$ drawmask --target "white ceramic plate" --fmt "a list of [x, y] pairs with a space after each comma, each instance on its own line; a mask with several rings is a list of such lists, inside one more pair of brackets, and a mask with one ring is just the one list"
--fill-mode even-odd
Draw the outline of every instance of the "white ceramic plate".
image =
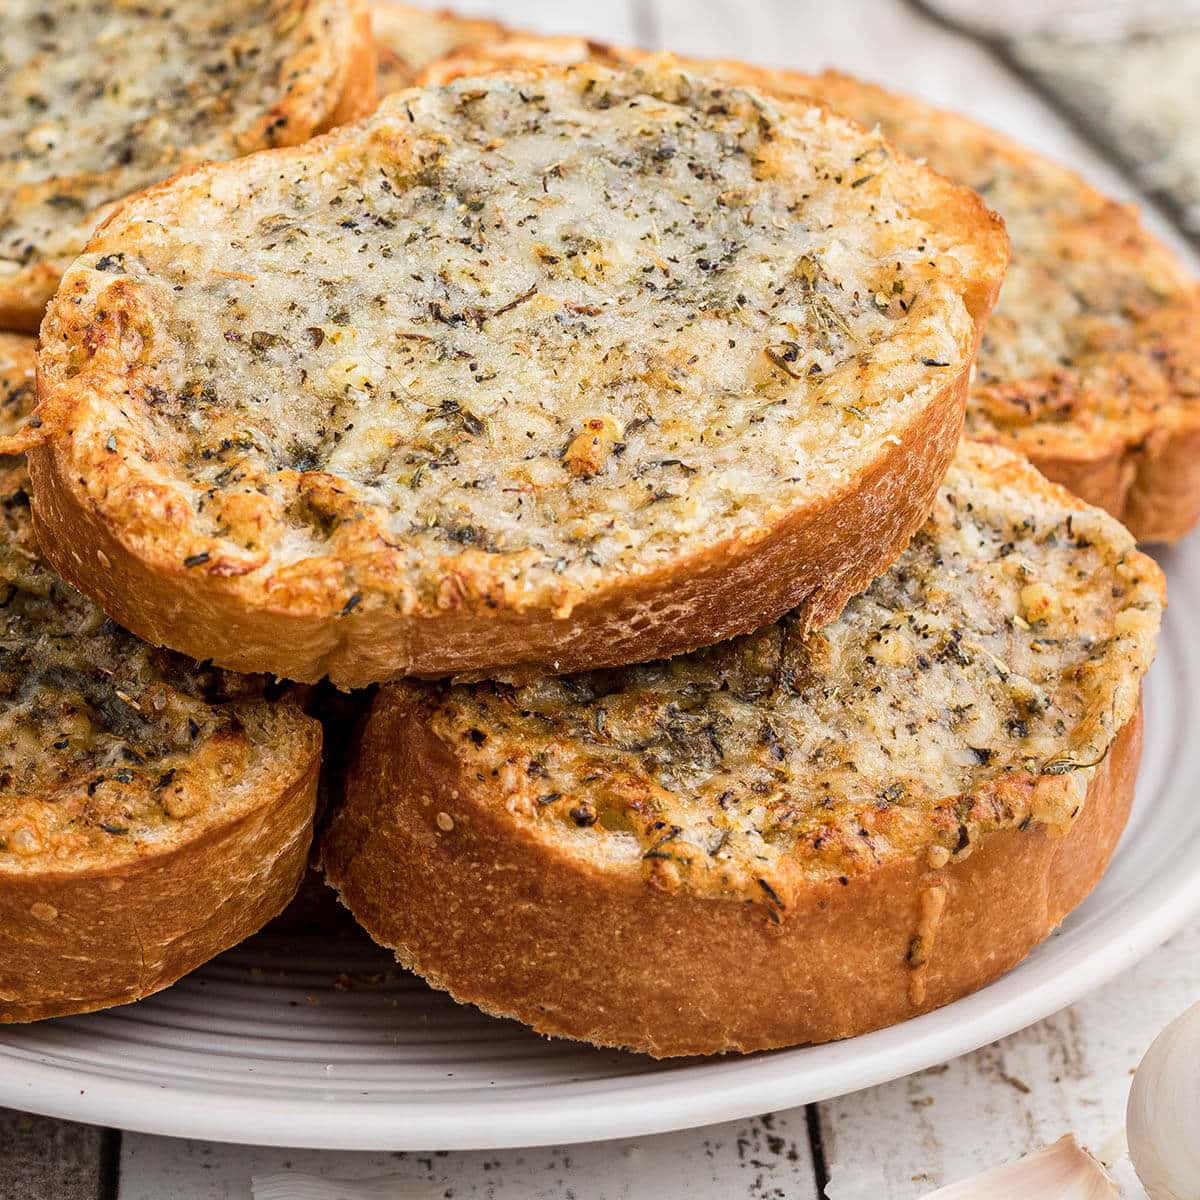
[[0, 1030], [0, 1105], [154, 1133], [286, 1146], [370, 1149], [481, 1149], [635, 1136], [727, 1120], [819, 1100], [908, 1074], [981, 1046], [1051, 1014], [1126, 968], [1178, 929], [1200, 905], [1200, 538], [1187, 546], [1164, 556], [1172, 601], [1157, 663], [1148, 682], [1145, 751], [1134, 815], [1107, 877], [1058, 934], [1009, 975], [974, 996], [899, 1026], [846, 1042], [742, 1058], [661, 1062], [541, 1039], [519, 1026], [460, 1007], [399, 970], [364, 938], [329, 936], [318, 942], [282, 933], [263, 934], [153, 999], [110, 1012]]

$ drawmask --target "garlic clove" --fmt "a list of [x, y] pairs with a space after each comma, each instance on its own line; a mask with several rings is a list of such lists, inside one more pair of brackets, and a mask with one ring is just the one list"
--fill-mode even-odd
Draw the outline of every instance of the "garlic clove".
[[1170, 1024], [1152, 1043], [1136, 1072], [1129, 1097], [1126, 1120], [1130, 1159], [1151, 1200], [1200, 1200], [1200, 1005], [1196, 1005]]
[[992, 1169], [972, 1178], [927, 1194], [921, 1200], [1012, 1200], [1015, 1196], [1025, 1200], [1119, 1200], [1119, 1193], [1113, 1181], [1095, 1159], [1080, 1147], [1074, 1135], [1068, 1134], [1053, 1144], [1017, 1161]]

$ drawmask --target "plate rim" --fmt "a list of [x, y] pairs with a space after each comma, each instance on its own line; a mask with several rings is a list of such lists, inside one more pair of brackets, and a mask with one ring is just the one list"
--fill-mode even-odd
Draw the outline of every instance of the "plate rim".
[[[321, 1097], [319, 1088], [304, 1096], [241, 1095], [237, 1084], [213, 1088], [114, 1078], [108, 1074], [55, 1061], [51, 1052], [9, 1041], [0, 1026], [0, 1104], [28, 1112], [148, 1134], [294, 1149], [401, 1151], [499, 1150], [651, 1136], [819, 1102], [909, 1075], [960, 1056], [1047, 1018], [1135, 965], [1200, 913], [1200, 826], [1190, 827], [1180, 853], [1157, 857], [1155, 870], [1128, 887], [1120, 903], [1088, 919], [1086, 899], [1064, 928], [1017, 967], [972, 995], [906, 1022], [846, 1041], [726, 1058], [685, 1061], [680, 1066], [597, 1079], [580, 1120], [579, 1099], [530, 1088], [519, 1104], [498, 1102], [484, 1093], [431, 1103]], [[1153, 807], [1187, 791], [1189, 779], [1200, 774], [1200, 740], [1179, 742], [1200, 706], [1200, 651], [1165, 653], [1158, 669], [1164, 691], [1149, 712], [1172, 710], [1165, 763], [1159, 758], [1153, 795], [1146, 795], [1146, 758], [1139, 774], [1140, 793], [1113, 864], [1141, 837], [1154, 837]], [[1189, 645], [1200, 609], [1200, 545], [1185, 565], [1178, 550], [1169, 553], [1175, 608], [1168, 613], [1159, 650]]]
[[[717, 1088], [694, 1087], [679, 1095], [679, 1074], [645, 1077], [632, 1096], [628, 1090], [592, 1098], [586, 1124], [560, 1125], [562, 1100], [533, 1098], [499, 1112], [483, 1100], [458, 1100], [453, 1122], [447, 1122], [444, 1108], [368, 1102], [246, 1098], [138, 1082], [86, 1083], [76, 1070], [14, 1055], [0, 1047], [0, 1058], [22, 1068], [15, 1088], [0, 1081], [0, 1103], [34, 1113], [141, 1133], [240, 1144], [316, 1150], [439, 1151], [512, 1149], [650, 1136], [816, 1103], [917, 1072], [965, 1054], [1047, 1018], [1134, 965], [1177, 932], [1200, 908], [1200, 878], [1197, 874], [1183, 901], [1161, 905], [1113, 942], [1105, 925], [1090, 935], [1108, 942], [1111, 953], [1093, 952], [1071, 971], [1059, 970], [1031, 990], [1016, 989], [1020, 967], [983, 990], [936, 1011], [849, 1042], [867, 1057], [857, 1070], [833, 1059], [798, 1074], [787, 1069], [793, 1055], [837, 1051], [844, 1043], [780, 1051], [679, 1069], [700, 1084], [716, 1073], [727, 1076]], [[1005, 984], [1014, 994], [993, 1005], [989, 993]], [[669, 1104], [657, 1092], [672, 1090]]]
[[[444, 1107], [359, 1101], [245, 1097], [136, 1081], [103, 1080], [0, 1043], [0, 1062], [19, 1069], [0, 1072], [0, 1103], [38, 1114], [152, 1134], [242, 1144], [330, 1150], [490, 1150], [601, 1141], [671, 1132], [815, 1103], [908, 1075], [955, 1058], [1043, 1020], [1130, 968], [1181, 929], [1200, 909], [1200, 838], [1193, 856], [1183, 855], [1136, 894], [1119, 935], [1114, 937], [1110, 916], [1087, 928], [1056, 935], [1071, 942], [1064, 961], [1031, 986], [1028, 977], [1039, 965], [1028, 961], [978, 992], [909, 1021], [846, 1041], [691, 1064], [591, 1098], [586, 1123], [562, 1124], [563, 1100], [535, 1097], [501, 1110], [483, 1100], [458, 1099], [449, 1123]], [[857, 1051], [850, 1063], [842, 1062], [849, 1044]], [[681, 1077], [700, 1086], [679, 1089]], [[795, 1070], [798, 1055], [806, 1056], [803, 1070]], [[720, 1086], [705, 1087], [716, 1075]]]

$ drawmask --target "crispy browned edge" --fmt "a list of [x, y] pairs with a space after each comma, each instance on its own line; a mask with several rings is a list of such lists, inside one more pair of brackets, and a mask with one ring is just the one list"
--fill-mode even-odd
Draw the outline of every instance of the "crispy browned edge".
[[69, 865], [34, 873], [0, 871], [0, 1025], [97, 1010], [138, 1000], [163, 988], [261, 928], [289, 904], [306, 870], [322, 746], [318, 723], [298, 716], [297, 736], [266, 751], [277, 761], [252, 804], [240, 804], [234, 817], [208, 827], [199, 836], [112, 863], [74, 869]]
[[32, 334], [36, 334], [45, 306], [56, 290], [62, 271], [62, 266], [43, 261], [33, 265], [11, 282], [0, 285], [0, 330]]
[[413, 64], [405, 55], [404, 49], [392, 41], [387, 30], [381, 27], [378, 18], [386, 19], [387, 10], [399, 10], [412, 20], [420, 19], [429, 25], [454, 27], [461, 35], [447, 53], [456, 53], [465, 46], [507, 36], [509, 29], [498, 21], [480, 17], [466, 17], [448, 8], [432, 9], [401, 3], [397, 0], [369, 0], [378, 70], [379, 97], [410, 87], [424, 63]]
[[[968, 289], [964, 298], [975, 323], [975, 342], [964, 369], [943, 385], [898, 439], [880, 446], [876, 459], [839, 489], [792, 510], [772, 525], [726, 538], [656, 571], [610, 582], [561, 617], [548, 606], [513, 609], [465, 602], [426, 616], [363, 606], [347, 611], [308, 608], [255, 594], [253, 579], [187, 569], [182, 555], [132, 545], [96, 505], [63, 449], [70, 430], [29, 447], [35, 527], [52, 565], [72, 584], [96, 600], [116, 620], [145, 639], [234, 670], [271, 673], [306, 683], [326, 676], [339, 687], [352, 688], [409, 676], [431, 677], [521, 667], [559, 672], [644, 661], [685, 652], [758, 628], [791, 609], [802, 608], [805, 631], [835, 620], [847, 602], [891, 564], [926, 518], [961, 436], [970, 370], [1008, 259], [1002, 223], [973, 192], [958, 188], [953, 201], [941, 193], [922, 214], [930, 223], [962, 235], [985, 232], [994, 249], [992, 277]], [[39, 395], [44, 402], [52, 393], [39, 371]], [[59, 408], [71, 406], [69, 396], [53, 393]]]
[[1116, 446], [1098, 445], [1090, 458], [1072, 458], [1035, 454], [1029, 458], [1048, 478], [1060, 483], [1082, 499], [1113, 514], [1142, 543], [1174, 543], [1191, 531], [1200, 518], [1200, 415], [1195, 421], [1177, 428], [1160, 428], [1133, 442], [1126, 441]]
[[[1066, 455], [1040, 449], [1030, 438], [1002, 433], [984, 438], [1024, 454], [1045, 474], [1091, 504], [1101, 507], [1126, 525], [1139, 541], [1173, 543], [1190, 531], [1200, 519], [1200, 403], [1186, 403], [1188, 384], [1182, 383], [1174, 396], [1174, 409], [1146, 433], [1141, 427], [1119, 425], [1095, 436], [1090, 444]], [[902, 116], [906, 111], [957, 130], [960, 137], [972, 137], [1015, 164], [1050, 160], [1001, 133], [957, 113], [940, 110], [924, 101], [831, 70], [811, 77], [784, 71], [765, 71], [740, 64], [724, 64], [743, 70], [748, 78], [769, 89], [773, 77], [801, 88], [810, 77], [820, 98], [836, 109], [839, 94], [851, 89], [872, 94], [889, 103]], [[1084, 194], [1095, 198], [1098, 208], [1094, 222], [1106, 233], [1112, 254], [1137, 253], [1136, 247], [1152, 245], [1174, 260], [1175, 255], [1142, 225], [1136, 206], [1109, 200], [1077, 172], [1060, 167]], [[1191, 329], [1200, 343], [1200, 285], [1194, 283], [1177, 291], [1162, 320], [1175, 328]], [[1153, 351], [1153, 335], [1147, 331], [1144, 354]]]
[[[997, 437], [993, 440], [1026, 454], [1041, 471], [1089, 503], [1100, 506], [1125, 524], [1140, 542], [1174, 542], [1189, 532], [1200, 519], [1200, 413], [1199, 409], [1188, 418], [1164, 424], [1144, 436], [1140, 430], [1096, 438], [1092, 444], [1069, 456], [1040, 452], [1024, 438]], [[921, 119], [941, 120], [982, 141], [1016, 163], [1041, 158], [1034, 151], [960, 114], [939, 110], [925, 102], [833, 70], [817, 75], [758, 67], [729, 60], [713, 60], [708, 65], [730, 71], [769, 90], [782, 83], [790, 96], [809, 87], [818, 98], [838, 109], [838, 95], [851, 91], [869, 93], [891, 103], [898, 113], [913, 112]], [[573, 62], [588, 58], [615, 63], [633, 61], [646, 55], [643, 51], [591, 42], [581, 38], [514, 33], [493, 42], [470, 43], [427, 65], [417, 75], [417, 84], [444, 84], [460, 76], [487, 73], [525, 61]], [[1123, 239], [1156, 241], [1140, 224], [1134, 207], [1104, 199], [1099, 219], [1111, 226], [1113, 253], [1119, 253]], [[1200, 339], [1200, 286], [1179, 294], [1172, 320], [1194, 324]], [[1078, 186], [1090, 194], [1101, 195], [1077, 174]], [[703, 70], [704, 61], [692, 64]]]
[[[633, 870], [608, 870], [566, 850], [556, 853], [510, 818], [492, 785], [467, 776], [449, 748], [431, 731], [422, 693], [410, 684], [385, 688], [376, 703], [345, 803], [327, 833], [321, 850], [327, 879], [366, 930], [433, 985], [494, 1015], [515, 1017], [542, 1033], [642, 1051], [657, 1057], [776, 1048], [855, 1036], [927, 1012], [980, 988], [1015, 966], [1084, 899], [1105, 870], [1129, 815], [1141, 746], [1141, 710], [1119, 732], [1089, 786], [1082, 811], [1066, 833], [1056, 833], [1038, 822], [989, 834], [968, 856], [936, 871], [909, 857], [839, 883], [835, 878], [800, 889], [780, 925], [768, 920], [762, 906], [654, 890]], [[908, 956], [922, 921], [922, 894], [939, 883], [948, 891], [919, 993]]]
[[92, 503], [54, 443], [34, 445], [29, 451], [36, 529], [50, 561], [68, 581], [97, 600], [114, 619], [143, 638], [236, 670], [270, 672], [302, 682], [327, 676], [340, 687], [355, 687], [407, 675], [440, 675], [528, 665], [559, 672], [666, 657], [753, 630], [802, 604], [806, 629], [827, 623], [893, 561], [926, 518], [961, 434], [967, 372], [943, 389], [913, 425], [840, 494], [821, 496], [767, 529], [721, 542], [631, 583], [616, 582], [560, 619], [548, 609], [443, 612], [431, 618], [381, 610], [310, 614], [264, 604], [249, 606], [239, 591], [219, 576], [186, 571], [179, 557], [152, 559], [128, 546]]
[[[342, 92], [334, 109], [312, 132], [318, 134], [369, 113], [376, 105], [377, 57], [366, 0], [347, 0], [352, 11], [354, 34]], [[11, 281], [0, 284], [0, 330], [36, 334], [47, 304], [56, 291], [66, 264], [60, 261], [43, 261], [34, 264]], [[119, 200], [97, 212], [97, 222], [115, 210], [123, 201]]]
[[367, 114], [374, 109], [378, 101], [377, 88], [378, 61], [367, 0], [347, 0], [352, 10], [354, 41], [351, 47], [343, 90], [336, 106], [328, 118], [314, 129], [314, 135], [322, 133]]

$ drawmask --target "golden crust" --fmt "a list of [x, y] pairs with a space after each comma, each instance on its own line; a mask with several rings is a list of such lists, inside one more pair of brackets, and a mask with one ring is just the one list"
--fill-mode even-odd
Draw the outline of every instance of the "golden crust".
[[177, 843], [108, 862], [16, 873], [0, 870], [0, 1023], [23, 1022], [104, 1008], [137, 1000], [160, 990], [255, 932], [287, 907], [307, 867], [320, 753], [320, 737], [309, 727], [276, 730], [272, 743], [258, 748], [261, 767], [247, 783], [253, 789], [244, 803], [218, 820], [191, 830]]
[[[372, 111], [377, 104], [380, 94], [378, 86], [378, 61], [374, 48], [370, 10], [364, 0], [347, 0], [351, 16], [351, 27], [349, 52], [341, 77], [342, 85], [336, 102], [330, 111], [315, 122], [308, 136], [315, 136], [357, 119]], [[289, 144], [274, 138], [266, 144], [273, 146]]]
[[0, 332], [0, 438], [7, 438], [17, 434], [34, 409], [36, 402], [35, 369], [35, 339], [18, 334]]
[[[212, 5], [173, 4], [161, 13], [104, 3], [60, 9], [52, 30], [40, 23], [46, 5], [30, 0], [5, 14], [7, 46], [30, 45], [17, 58], [0, 95], [0, 124], [20, 151], [8, 159], [6, 183], [0, 189], [0, 242], [11, 262], [0, 277], [0, 328], [34, 332], [66, 266], [79, 254], [95, 226], [127, 196], [196, 162], [234, 158], [265, 147], [295, 144], [370, 111], [376, 103], [376, 61], [366, 0], [261, 0], [248, 6], [225, 2], [236, 45], [227, 55], [208, 42], [208, 32], [222, 24]], [[138, 84], [122, 90], [112, 81], [131, 68], [140, 81], [168, 57], [171, 76], [157, 85], [160, 97], [186, 95], [193, 110], [174, 128], [175, 113], [163, 99], [145, 111]], [[76, 89], [55, 96], [53, 80], [64, 74], [63, 56], [79, 56], [81, 72], [105, 62], [104, 91], [81, 109]], [[175, 29], [190, 16], [204, 23], [205, 35], [196, 34], [196, 52], [216, 57], [198, 64], [195, 80], [186, 78], [187, 29]], [[255, 41], [255, 26], [274, 29], [264, 60]], [[112, 36], [123, 8], [132, 22], [125, 40]], [[103, 50], [95, 44], [96, 21], [105, 21]], [[111, 97], [133, 94], [127, 115]], [[213, 95], [213, 79], [226, 78], [226, 93]], [[245, 74], [256, 60], [263, 63], [258, 77]], [[163, 47], [154, 48], [157, 21]], [[41, 60], [53, 58], [53, 71]], [[65, 164], [56, 170], [55, 155]]]
[[518, 686], [389, 685], [377, 697], [346, 794], [320, 849], [327, 877], [365, 928], [408, 966], [457, 997], [552, 1033], [664, 1055], [754, 1050], [855, 1035], [950, 1002], [1010, 969], [1061, 921], [1099, 879], [1127, 818], [1140, 748], [1139, 693], [1163, 599], [1161, 574], [1118, 526], [1002, 451], [967, 448], [939, 501], [951, 506], [902, 560], [824, 633], [801, 644], [767, 631], [675, 662]]
[[564, 619], [551, 606], [488, 611], [466, 586], [454, 607], [419, 617], [380, 609], [342, 614], [348, 600], [337, 599], [331, 611], [307, 611], [299, 604], [259, 605], [246, 577], [195, 574], [175, 555], [130, 548], [99, 513], [79, 480], [44, 443], [29, 450], [35, 485], [35, 520], [63, 577], [87, 591], [121, 623], [149, 641], [207, 657], [232, 670], [264, 670], [302, 682], [328, 677], [340, 687], [357, 687], [403, 675], [457, 674], [532, 664], [557, 671], [645, 660], [685, 651], [756, 628], [781, 611], [800, 605], [813, 629], [827, 622], [884, 567], [923, 519], [961, 432], [961, 386], [945, 391], [925, 415], [860, 478], [848, 495], [806, 506], [755, 538], [731, 538], [624, 588], [612, 588], [581, 603]]
[[[542, 35], [506, 29], [494, 38], [466, 40], [450, 48], [441, 56], [423, 63], [415, 75], [415, 86], [442, 86], [458, 78], [483, 75], [531, 63], [565, 66], [587, 61], [596, 61], [615, 66], [632, 64], [654, 56], [653, 52], [605, 43], [570, 35]], [[681, 60], [704, 66], [711, 65], [705, 60]]]
[[[1200, 353], [1200, 290], [1167, 249], [1144, 229], [1134, 208], [1112, 202], [1074, 173], [967, 119], [836, 72], [812, 75], [752, 67], [736, 62], [709, 62], [703, 67], [787, 95], [810, 95], [868, 126], [876, 126], [896, 145], [949, 177], [979, 191], [1007, 222], [1013, 249], [1012, 267], [984, 337], [967, 412], [966, 435], [1021, 451], [1050, 477], [1118, 517], [1142, 541], [1175, 541], [1200, 519]], [[490, 44], [461, 47], [423, 70], [419, 81], [429, 83], [510, 68], [521, 61], [636, 61], [642, 52], [594, 45], [581, 39], [511, 35]]]
[[[5, 592], [0, 644], [0, 1023], [32, 1020], [132, 1001], [157, 990], [258, 929], [288, 902], [304, 869], [311, 840], [321, 740], [319, 726], [288, 700], [271, 701], [265, 680], [232, 678], [143, 645], [54, 577], [41, 560], [29, 528], [27, 475], [19, 457], [0, 460], [0, 570]], [[0, 433], [8, 434], [33, 406], [33, 340], [0, 333]]]
[[[417, 712], [404, 711], [398, 691], [388, 690], [369, 729], [349, 804], [336, 819], [322, 847], [326, 877], [366, 930], [430, 983], [495, 1015], [516, 1017], [542, 1033], [629, 1048], [659, 1057], [765, 1049], [851, 1037], [916, 1016], [977, 990], [1016, 965], [1079, 904], [1103, 874], [1129, 814], [1140, 751], [1140, 718], [1128, 723], [1089, 785], [1079, 820], [1062, 837], [1041, 823], [994, 833], [969, 857], [936, 871], [920, 860], [898, 861], [841, 885], [835, 880], [811, 884], [792, 898], [793, 915], [778, 926], [753, 906], [653, 891], [634, 878], [617, 879], [586, 861], [548, 862], [543, 845], [521, 835], [460, 771]], [[930, 955], [914, 969], [910, 957], [930, 896], [944, 903]], [[420, 779], [426, 804], [405, 786]]]
[[35, 263], [21, 270], [17, 276], [0, 281], [0, 329], [26, 334], [36, 334], [46, 305], [56, 289], [63, 270], [70, 260], [64, 256], [60, 261]]
[[487, 42], [505, 35], [506, 27], [493, 20], [464, 17], [448, 10], [433, 11], [389, 0], [371, 0], [370, 11], [378, 63], [379, 95], [385, 96], [412, 86], [420, 70], [435, 60], [473, 44]]
[[[368, 136], [390, 156], [408, 155], [406, 108], [393, 101], [370, 122], [295, 151], [204, 169], [146, 193], [103, 227], [61, 291], [44, 325], [39, 381], [45, 442], [31, 451], [36, 517], [59, 570], [140, 635], [242, 670], [264, 669], [298, 680], [328, 676], [346, 687], [406, 674], [438, 674], [528, 664], [559, 671], [666, 655], [748, 630], [803, 602], [813, 627], [829, 619], [892, 559], [925, 515], [956, 440], [970, 360], [1005, 264], [1005, 235], [976, 198], [901, 159], [888, 159], [888, 189], [947, 252], [919, 262], [930, 278], [886, 352], [822, 378], [883, 413], [864, 440], [836, 433], [854, 447], [820, 487], [774, 474], [769, 487], [788, 490], [751, 521], [743, 501], [700, 526], [693, 511], [677, 549], [642, 552], [632, 536], [606, 567], [547, 556], [523, 525], [510, 547], [476, 549], [496, 532], [444, 531], [426, 515], [417, 535], [396, 536], [397, 517], [364, 493], [352, 470], [257, 470], [246, 455], [236, 463], [241, 492], [202, 500], [175, 462], [192, 432], [166, 427], [146, 369], [184, 356], [150, 293], [121, 267], [124, 250], [155, 257], [157, 215], [255, 186], [312, 162], [351, 162]], [[537, 505], [571, 503], [571, 520], [596, 519], [607, 472], [587, 466], [594, 449], [559, 452], [551, 434], [545, 452], [565, 485], [528, 485]], [[682, 463], [686, 479], [661, 494], [684, 514], [690, 497], [719, 484]], [[484, 495], [497, 506], [520, 487], [477, 490], [475, 479], [435, 510], [444, 515]], [[280, 560], [278, 547], [296, 545], [287, 521], [307, 520], [316, 551]], [[797, 113], [836, 142], [843, 125], [820, 108]], [[471, 438], [486, 426], [477, 418], [457, 433], [456, 453], [479, 452]], [[587, 88], [599, 67], [586, 76], [551, 71], [540, 80]], [[634, 450], [621, 461], [610, 444], [614, 488], [630, 476]], [[389, 502], [411, 506], [421, 469]], [[799, 387], [785, 360], [769, 386]], [[676, 88], [679, 75], [666, 67], [645, 77]], [[920, 357], [919, 342], [928, 336], [946, 356]], [[218, 528], [196, 515], [203, 503], [222, 515]], [[681, 463], [661, 439], [655, 464]], [[677, 509], [668, 506], [635, 520], [663, 522]], [[662, 394], [670, 402], [676, 383], [658, 368]], [[225, 443], [202, 458], [222, 467]], [[900, 398], [891, 364], [909, 379]], [[897, 301], [877, 295], [876, 318]], [[893, 401], [909, 415], [888, 424]], [[439, 326], [424, 326], [420, 342], [430, 343]], [[262, 347], [276, 346], [278, 335], [263, 334]], [[800, 120], [789, 107], [773, 119]], [[844, 411], [868, 419], [854, 403]]]

